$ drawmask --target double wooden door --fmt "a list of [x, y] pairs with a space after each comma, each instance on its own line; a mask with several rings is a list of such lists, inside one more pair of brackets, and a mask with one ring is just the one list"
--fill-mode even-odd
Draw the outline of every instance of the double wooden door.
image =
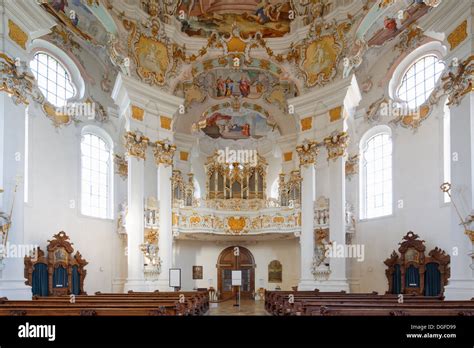
[[229, 298], [235, 293], [236, 288], [232, 286], [232, 270], [238, 270], [242, 271], [242, 285], [240, 288], [241, 297], [246, 298], [252, 298], [255, 291], [255, 262], [252, 253], [246, 248], [239, 246], [234, 246], [226, 248], [222, 251], [218, 259], [217, 267], [218, 269], [218, 290], [220, 294], [220, 298]]

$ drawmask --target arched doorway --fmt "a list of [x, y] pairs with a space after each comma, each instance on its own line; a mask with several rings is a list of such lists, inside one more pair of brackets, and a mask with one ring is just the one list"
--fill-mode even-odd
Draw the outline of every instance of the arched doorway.
[[240, 246], [232, 246], [223, 250], [219, 256], [217, 264], [218, 272], [218, 289], [221, 298], [227, 298], [231, 296], [234, 290], [232, 286], [232, 270], [242, 270], [242, 276], [241, 297], [253, 298], [255, 290], [255, 267], [256, 267], [253, 255], [248, 249]]

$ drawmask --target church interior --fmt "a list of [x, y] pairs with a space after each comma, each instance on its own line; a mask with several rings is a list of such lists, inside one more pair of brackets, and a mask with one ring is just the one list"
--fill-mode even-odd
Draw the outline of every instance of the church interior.
[[1, 2], [0, 98], [0, 316], [156, 316], [199, 315], [322, 316], [396, 316], [401, 315], [474, 316], [474, 2], [468, 0], [17, 0]]

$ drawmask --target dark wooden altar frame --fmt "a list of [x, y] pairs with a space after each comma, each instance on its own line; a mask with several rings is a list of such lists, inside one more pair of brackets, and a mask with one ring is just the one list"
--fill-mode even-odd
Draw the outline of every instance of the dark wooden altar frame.
[[[383, 262], [388, 268], [385, 273], [388, 280], [389, 288], [387, 293], [392, 293], [393, 289], [393, 274], [395, 271], [395, 267], [398, 263], [400, 267], [401, 279], [401, 294], [409, 294], [424, 295], [425, 286], [424, 285], [426, 264], [433, 263], [438, 264], [438, 270], [440, 271], [441, 281], [441, 290], [440, 295], [444, 295], [444, 289], [448, 282], [450, 275], [450, 269], [449, 265], [450, 261], [450, 256], [443, 250], [437, 247], [428, 253], [429, 256], [425, 256], [425, 252], [426, 248], [424, 244], [425, 240], [420, 240], [418, 235], [413, 233], [411, 230], [403, 237], [403, 241], [401, 242], [398, 250], [400, 254], [400, 257], [396, 251], [393, 251], [390, 257]], [[420, 282], [419, 287], [414, 288], [405, 286], [405, 278], [406, 270], [412, 265], [418, 269], [420, 278]], [[418, 253], [419, 257], [418, 261], [412, 261], [406, 260], [406, 252], [413, 247]]]
[[[59, 296], [72, 294], [72, 275], [73, 267], [77, 266], [80, 281], [79, 288], [79, 294], [87, 294], [84, 290], [84, 282], [87, 272], [84, 268], [88, 263], [87, 261], [83, 259], [81, 254], [78, 250], [73, 256], [74, 249], [71, 242], [70, 244], [69, 238], [65, 232], [63, 231], [53, 236], [53, 240], [48, 240], [47, 252], [48, 252], [47, 258], [39, 246], [37, 249], [37, 257], [35, 261], [29, 256], [25, 257], [24, 262], [25, 267], [24, 271], [25, 283], [27, 285], [32, 286], [32, 275], [36, 265], [41, 263], [47, 265], [48, 275], [48, 292], [50, 296]], [[63, 288], [53, 288], [53, 276], [54, 272], [59, 266], [62, 266], [66, 269], [68, 282], [68, 286]], [[65, 261], [55, 261], [55, 252], [59, 249], [65, 249], [67, 256]]]

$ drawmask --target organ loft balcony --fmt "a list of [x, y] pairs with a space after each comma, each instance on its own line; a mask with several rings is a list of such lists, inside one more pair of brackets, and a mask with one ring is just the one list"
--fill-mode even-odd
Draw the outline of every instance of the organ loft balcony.
[[206, 191], [203, 199], [194, 199], [193, 175], [189, 173], [187, 183], [180, 172], [175, 170], [172, 177], [173, 202], [172, 227], [174, 237], [180, 239], [217, 240], [231, 240], [235, 241], [244, 240], [290, 239], [299, 236], [301, 229], [301, 212], [300, 207], [301, 185], [301, 178], [298, 171], [293, 171], [285, 182], [285, 175], [280, 174], [279, 191], [278, 198], [268, 198], [266, 194], [267, 188], [267, 164], [264, 158], [255, 152], [254, 156], [249, 156], [243, 161], [226, 161], [217, 153], [209, 157], [205, 165], [206, 181]]
[[[195, 199], [194, 174], [187, 174], [187, 181], [179, 170], [174, 170], [172, 177], [172, 231], [175, 239], [218, 241], [232, 241], [236, 242], [247, 241], [280, 240], [298, 238], [301, 232], [301, 178], [299, 170], [294, 170], [286, 175], [282, 173], [279, 177], [278, 198], [270, 198], [266, 196], [267, 179], [266, 174], [267, 165], [264, 159], [258, 155], [255, 163], [226, 163], [218, 160], [218, 155], [210, 156], [205, 166], [206, 180], [206, 191], [203, 199]], [[329, 199], [321, 196], [314, 204], [314, 229], [329, 229]], [[349, 237], [353, 235], [355, 228], [351, 207], [348, 205], [346, 216], [347, 233]]]

